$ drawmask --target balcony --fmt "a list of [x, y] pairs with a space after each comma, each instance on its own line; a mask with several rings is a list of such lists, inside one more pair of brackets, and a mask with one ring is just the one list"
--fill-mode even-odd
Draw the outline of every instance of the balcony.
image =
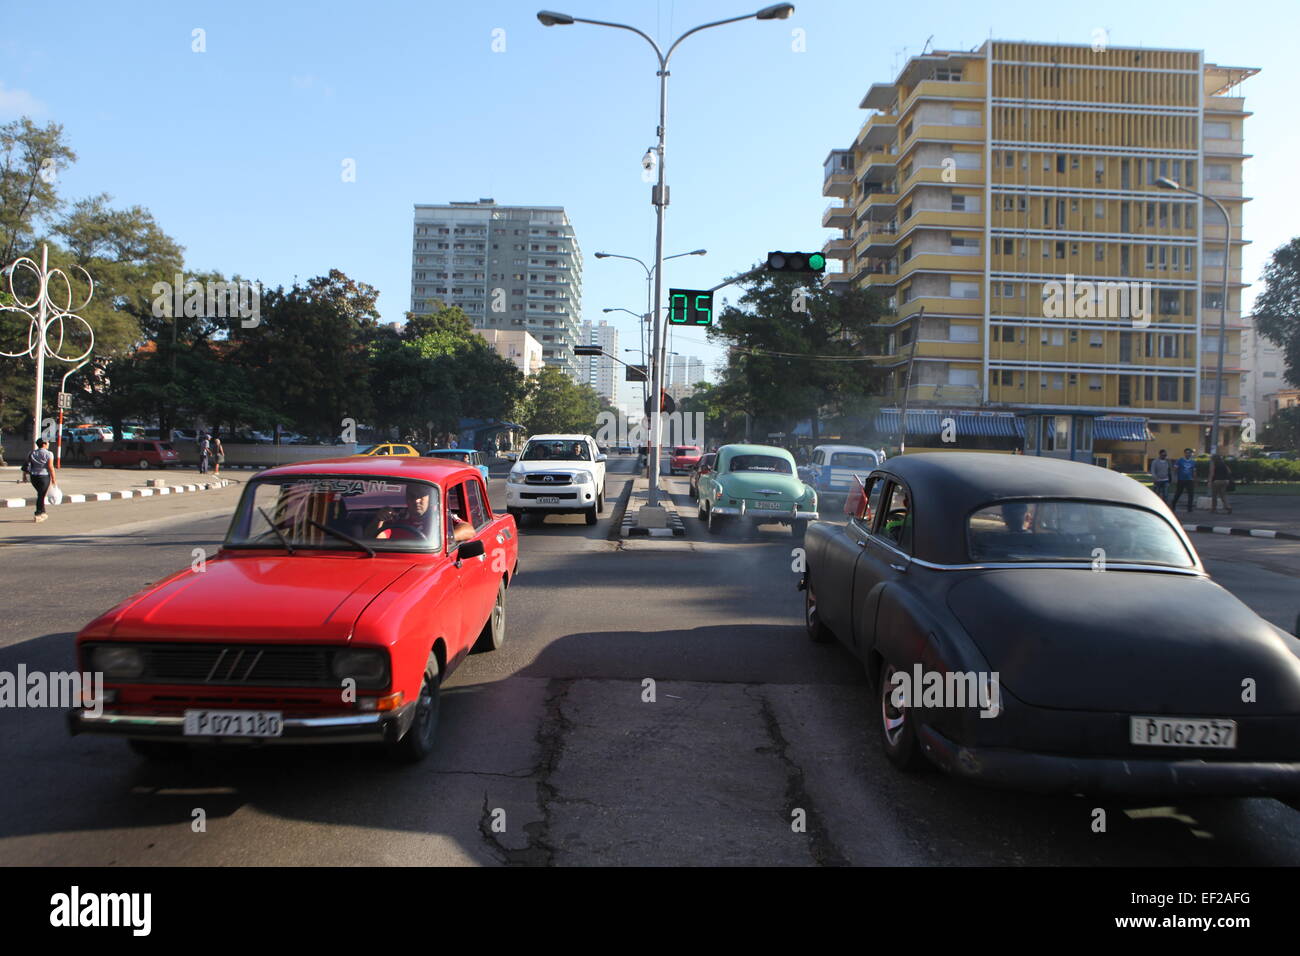
[[825, 243], [822, 249], [823, 254], [828, 258], [833, 258], [843, 260], [847, 260], [850, 256], [852, 252], [853, 240], [847, 237], [837, 237], [829, 240]]
[[860, 134], [859, 143], [863, 146], [875, 151], [887, 150], [896, 145], [898, 129], [898, 118], [895, 114], [878, 113], [868, 119]]
[[823, 196], [847, 199], [852, 193], [854, 176], [853, 169], [853, 150], [831, 150], [824, 164]]
[[828, 228], [850, 228], [852, 224], [853, 211], [852, 207], [843, 202], [833, 203], [827, 205], [823, 212], [822, 225]]
[[859, 206], [859, 218], [871, 220], [886, 220], [894, 218], [898, 199], [898, 193], [896, 189], [890, 188], [869, 192]]
[[891, 252], [896, 242], [899, 230], [896, 224], [877, 225], [873, 223], [868, 230], [859, 234], [859, 254], [879, 256]]
[[1204, 155], [1208, 158], [1219, 156], [1244, 157], [1243, 148], [1243, 141], [1239, 139], [1230, 139], [1206, 138], [1203, 142]]
[[886, 149], [874, 150], [867, 153], [859, 167], [859, 178], [864, 182], [876, 181], [893, 177], [897, 164], [897, 150], [892, 146]]

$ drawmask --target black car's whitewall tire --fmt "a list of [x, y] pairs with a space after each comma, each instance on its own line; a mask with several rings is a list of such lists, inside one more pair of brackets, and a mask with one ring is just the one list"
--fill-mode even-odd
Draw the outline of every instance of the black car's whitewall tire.
[[814, 643], [830, 643], [835, 640], [835, 636], [819, 617], [817, 612], [815, 595], [810, 581], [806, 581], [804, 590], [805, 600], [805, 625], [808, 636]]
[[877, 709], [882, 747], [887, 758], [896, 766], [903, 770], [912, 771], [920, 769], [926, 765], [927, 761], [918, 744], [915, 733], [915, 712], [910, 706], [896, 707], [892, 699], [895, 688], [891, 678], [898, 669], [891, 664], [882, 665], [877, 691]]

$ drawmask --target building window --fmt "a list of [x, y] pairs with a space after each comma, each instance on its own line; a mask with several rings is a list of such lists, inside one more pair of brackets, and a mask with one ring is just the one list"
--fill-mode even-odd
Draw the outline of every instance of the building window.
[[1103, 384], [1102, 376], [1098, 375], [1090, 375], [1088, 379], [1088, 388], [1092, 391], [1098, 391], [1102, 390]]

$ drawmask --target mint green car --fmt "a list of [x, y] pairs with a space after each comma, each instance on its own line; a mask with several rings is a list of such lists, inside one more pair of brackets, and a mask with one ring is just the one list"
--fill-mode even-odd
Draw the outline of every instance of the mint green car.
[[745, 520], [754, 524], [779, 522], [789, 524], [795, 537], [802, 538], [809, 521], [818, 519], [816, 491], [798, 477], [796, 465], [792, 455], [784, 449], [767, 445], [731, 444], [718, 449], [714, 470], [699, 477], [699, 519], [706, 522], [709, 534], [718, 534], [729, 523]]

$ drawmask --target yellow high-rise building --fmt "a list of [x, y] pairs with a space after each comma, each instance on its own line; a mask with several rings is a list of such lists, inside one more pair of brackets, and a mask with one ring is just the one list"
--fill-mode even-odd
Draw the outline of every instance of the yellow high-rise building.
[[[894, 355], [887, 400], [901, 406], [906, 385], [910, 446], [940, 444], [928, 431], [951, 416], [959, 447], [1023, 445], [1025, 451], [1143, 469], [1160, 446], [1176, 457], [1185, 448], [1206, 449], [1216, 386], [1222, 389], [1222, 446], [1231, 451], [1240, 429], [1242, 192], [1244, 101], [1231, 93], [1254, 69], [1207, 65], [1202, 52], [989, 41], [971, 53], [938, 51], [911, 58], [893, 82], [873, 84], [859, 106], [872, 112], [849, 149], [833, 149], [826, 162], [823, 194], [839, 199], [824, 212], [823, 225], [842, 230], [823, 250], [845, 264], [827, 283], [878, 288], [894, 308], [887, 351]], [[1215, 382], [1224, 268], [1228, 270], [1224, 382]], [[1228, 227], [1211, 202], [1156, 184], [1161, 176], [1217, 198], [1228, 210]], [[1224, 263], [1224, 228], [1231, 228], [1231, 251]]]

